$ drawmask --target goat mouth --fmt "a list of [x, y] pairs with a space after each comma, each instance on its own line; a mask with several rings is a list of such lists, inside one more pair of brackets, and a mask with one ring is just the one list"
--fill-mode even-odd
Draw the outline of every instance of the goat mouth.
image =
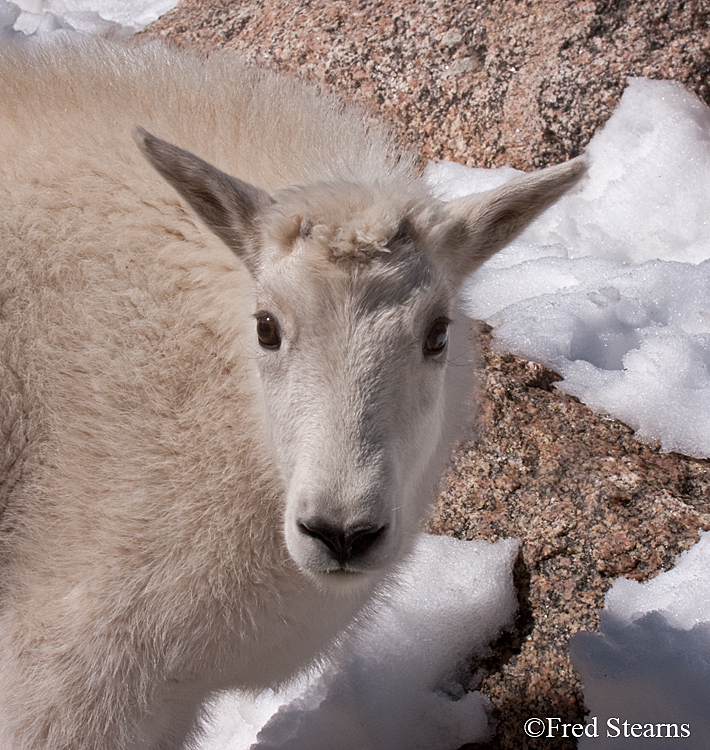
[[328, 568], [329, 567], [313, 568], [307, 571], [310, 576], [317, 581], [326, 586], [344, 587], [357, 586], [368, 584], [372, 579], [372, 571], [357, 569], [347, 566]]
[[341, 567], [336, 569], [327, 569], [321, 572], [323, 574], [332, 577], [339, 577], [347, 579], [354, 577], [360, 576], [364, 575], [364, 572]]
[[323, 567], [314, 569], [313, 574], [346, 579], [367, 575], [368, 571], [356, 568], [348, 564], [330, 567]]

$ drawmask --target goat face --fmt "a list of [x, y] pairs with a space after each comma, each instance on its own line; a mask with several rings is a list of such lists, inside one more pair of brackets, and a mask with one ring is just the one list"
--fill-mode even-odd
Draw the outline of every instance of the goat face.
[[503, 246], [577, 181], [585, 165], [579, 160], [528, 175], [495, 190], [442, 205], [428, 197], [418, 181], [358, 184], [343, 181], [282, 190], [274, 196], [224, 173], [191, 154], [139, 130], [137, 144], [156, 169], [168, 180], [206, 223], [246, 264], [255, 282], [256, 302], [253, 339], [275, 459], [285, 484], [285, 540], [291, 556], [301, 569], [322, 581], [367, 580], [396, 560], [415, 531], [436, 483], [445, 430], [451, 414], [446, 414], [447, 374], [453, 373], [455, 327], [448, 331], [455, 296], [465, 277]]
[[[262, 259], [256, 278], [257, 295], [254, 337], [272, 443], [286, 486], [285, 536], [290, 555], [303, 570], [337, 580], [354, 580], [357, 574], [376, 572], [396, 559], [415, 529], [437, 482], [436, 460], [444, 426], [444, 379], [447, 366], [453, 290], [444, 273], [415, 247], [415, 240], [384, 220], [374, 227], [362, 213], [352, 216], [352, 225], [332, 224], [313, 207], [306, 218], [280, 207], [265, 217]], [[286, 242], [275, 213], [282, 221], [309, 225], [309, 231]], [[352, 238], [347, 248], [344, 235]]]

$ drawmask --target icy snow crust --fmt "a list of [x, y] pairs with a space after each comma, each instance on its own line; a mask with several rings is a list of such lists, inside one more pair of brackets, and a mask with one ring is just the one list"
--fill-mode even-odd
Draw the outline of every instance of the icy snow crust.
[[420, 535], [415, 549], [368, 612], [346, 637], [337, 661], [327, 664], [321, 672], [300, 680], [280, 693], [267, 692], [258, 697], [256, 705], [246, 696], [235, 693], [225, 694], [219, 704], [215, 732], [201, 750], [234, 750], [251, 746], [255, 750], [400, 750], [453, 750], [468, 742], [482, 741], [490, 736], [487, 701], [479, 692], [465, 692], [462, 683], [469, 679], [458, 671], [473, 657], [485, 655], [489, 644], [512, 621], [517, 608], [517, 595], [512, 582], [512, 570], [518, 551], [517, 541], [507, 540], [491, 543]]
[[[467, 284], [463, 294], [466, 312], [493, 325], [495, 347], [550, 366], [565, 379], [556, 387], [579, 398], [594, 410], [618, 418], [636, 430], [639, 439], [695, 457], [710, 457], [710, 150], [710, 109], [677, 83], [632, 79], [614, 115], [588, 146], [589, 174], [577, 190], [556, 204], [506, 250], [487, 263]], [[515, 170], [472, 170], [453, 163], [429, 165], [427, 177], [445, 199], [480, 191], [515, 177]]]
[[[599, 739], [582, 739], [579, 748], [610, 747], [618, 748], [637, 747], [641, 739], [630, 737], [606, 738], [606, 725], [609, 718], [617, 718], [641, 725], [668, 723], [688, 726], [691, 736], [682, 740], [682, 747], [691, 750], [707, 749], [710, 727], [710, 533], [706, 533], [694, 547], [680, 556], [674, 568], [645, 583], [618, 579], [606, 596], [606, 605], [601, 617], [601, 634], [579, 633], [571, 638], [572, 661], [582, 678], [585, 700], [592, 716], [598, 717]], [[673, 740], [644, 738], [643, 747], [658, 748], [677, 747]]]
[[18, 0], [11, 2], [0, 0], [0, 42], [11, 40], [23, 42], [34, 42], [45, 38], [53, 32], [75, 32], [99, 34], [116, 38], [129, 36], [158, 18], [176, 5], [178, 0]]
[[[594, 410], [620, 419], [635, 429], [640, 439], [696, 457], [710, 457], [710, 110], [677, 83], [632, 79], [616, 112], [588, 146], [589, 174], [579, 188], [548, 211], [513, 245], [487, 263], [467, 284], [463, 296], [468, 313], [493, 325], [495, 347], [547, 365], [565, 377], [557, 386], [582, 400]], [[619, 578], [608, 592], [598, 634], [579, 633], [571, 638], [572, 661], [581, 675], [590, 722], [596, 717], [599, 736], [580, 739], [579, 748], [670, 748], [705, 749], [710, 735], [710, 533], [679, 559], [676, 567], [645, 584]], [[444, 197], [450, 198], [495, 187], [515, 176], [514, 170], [470, 170], [452, 163], [428, 167], [428, 177]], [[638, 736], [615, 736], [626, 720]]]

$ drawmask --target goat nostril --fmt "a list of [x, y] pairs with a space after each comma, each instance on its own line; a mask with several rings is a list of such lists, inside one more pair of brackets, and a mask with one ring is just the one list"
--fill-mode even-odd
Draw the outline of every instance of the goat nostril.
[[387, 527], [384, 525], [378, 528], [372, 527], [359, 530], [351, 534], [348, 538], [348, 544], [351, 557], [356, 557], [364, 554], [385, 534]]
[[321, 542], [329, 551], [334, 559], [342, 566], [353, 559], [365, 554], [385, 533], [387, 528], [385, 525], [378, 527], [373, 526], [357, 528], [353, 530], [345, 530], [341, 527], [317, 520], [307, 522], [297, 522], [297, 526], [300, 532]]
[[347, 555], [346, 539], [345, 534], [340, 528], [319, 520], [315, 520], [308, 523], [297, 522], [297, 526], [302, 533], [323, 543], [330, 551], [335, 558], [340, 562], [344, 562]]

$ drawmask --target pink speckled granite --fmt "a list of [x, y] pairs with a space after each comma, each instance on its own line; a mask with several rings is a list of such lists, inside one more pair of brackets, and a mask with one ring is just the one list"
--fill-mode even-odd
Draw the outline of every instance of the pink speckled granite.
[[566, 750], [575, 746], [569, 739], [525, 739], [522, 726], [527, 717], [558, 716], [569, 722], [583, 721], [584, 709], [579, 679], [569, 663], [568, 638], [579, 629], [595, 629], [604, 594], [617, 576], [644, 580], [671, 566], [676, 556], [697, 541], [697, 529], [710, 529], [710, 463], [672, 454], [662, 454], [634, 440], [632, 431], [620, 422], [596, 416], [576, 399], [552, 388], [557, 376], [542, 366], [511, 356], [490, 353], [488, 328], [482, 325], [481, 413], [478, 426], [479, 440], [466, 440], [456, 453], [429, 530], [466, 539], [518, 537], [523, 544], [516, 576], [522, 602], [518, 641], [505, 643], [510, 658], [486, 677], [481, 688], [492, 700], [500, 722], [495, 742], [490, 747], [512, 750], [523, 747]]
[[358, 102], [393, 122], [403, 139], [427, 158], [451, 158], [476, 167], [506, 164], [520, 168], [540, 166], [576, 155], [614, 108], [629, 75], [680, 80], [710, 102], [710, 13], [708, 0], [662, 0], [577, 2], [570, 0], [471, 2], [464, 0], [314, 1], [254, 0], [231, 2], [224, 0], [186, 0], [152, 26], [147, 33], [199, 49], [231, 48], [250, 58], [307, 77]]

